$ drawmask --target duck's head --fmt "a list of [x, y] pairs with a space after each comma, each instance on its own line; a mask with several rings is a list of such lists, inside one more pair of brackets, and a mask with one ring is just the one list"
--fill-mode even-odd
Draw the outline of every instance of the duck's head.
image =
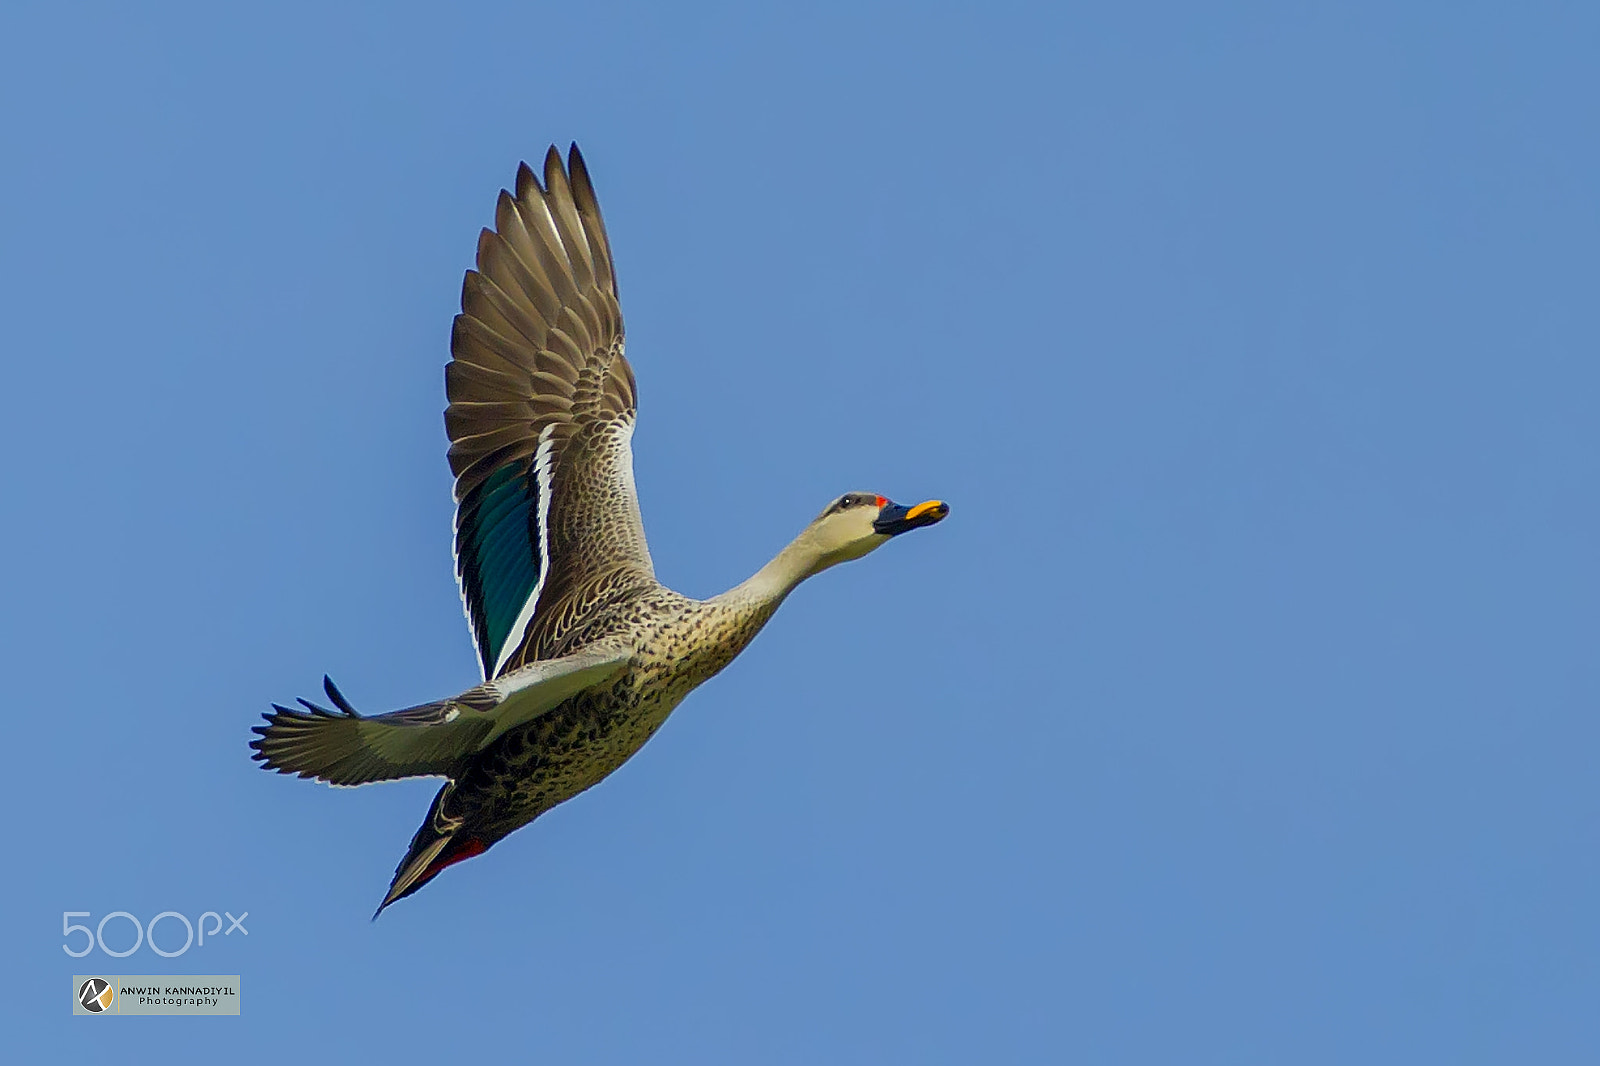
[[839, 563], [863, 556], [901, 533], [941, 521], [949, 512], [948, 506], [940, 500], [930, 500], [911, 506], [899, 505], [880, 494], [853, 492], [838, 498], [816, 518], [803, 536], [817, 555], [817, 562], [809, 571], [814, 574]]

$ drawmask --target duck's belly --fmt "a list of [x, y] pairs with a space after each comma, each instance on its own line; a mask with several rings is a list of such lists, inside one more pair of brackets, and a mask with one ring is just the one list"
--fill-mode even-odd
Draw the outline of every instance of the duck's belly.
[[458, 783], [456, 794], [466, 804], [477, 807], [475, 822], [491, 824], [499, 834], [509, 832], [603, 780], [643, 747], [693, 685], [653, 686], [641, 683], [643, 679], [629, 678], [608, 692], [587, 693], [503, 736]]

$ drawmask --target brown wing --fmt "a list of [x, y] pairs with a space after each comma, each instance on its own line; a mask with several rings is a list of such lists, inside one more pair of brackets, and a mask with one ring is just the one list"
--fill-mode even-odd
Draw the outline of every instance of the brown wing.
[[337, 711], [300, 699], [303, 710], [275, 705], [251, 746], [264, 768], [347, 786], [414, 776], [451, 776], [458, 773], [464, 761], [506, 732], [550, 710], [577, 693], [615, 678], [630, 663], [634, 649], [625, 643], [603, 642], [564, 658], [541, 661], [451, 698], [375, 716], [360, 716], [326, 676], [323, 686]]
[[486, 678], [501, 674], [517, 652], [541, 607], [596, 573], [625, 568], [653, 576], [634, 489], [630, 443], [636, 408], [634, 375], [624, 355], [624, 336], [610, 246], [586, 167], [574, 144], [567, 169], [553, 146], [545, 156], [543, 184], [524, 163], [518, 170], [515, 195], [501, 191], [494, 228], [480, 234], [476, 270], [467, 271], [446, 374], [449, 403], [445, 416], [456, 495], [455, 552], [463, 600]]

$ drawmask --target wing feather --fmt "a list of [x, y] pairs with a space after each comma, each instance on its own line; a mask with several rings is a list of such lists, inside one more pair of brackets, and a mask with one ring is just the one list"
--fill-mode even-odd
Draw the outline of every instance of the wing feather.
[[337, 712], [300, 699], [303, 710], [275, 705], [265, 724], [255, 727], [254, 757], [264, 768], [339, 785], [354, 785], [418, 776], [453, 776], [464, 760], [512, 728], [545, 713], [584, 690], [619, 677], [632, 658], [630, 647], [603, 643], [570, 656], [536, 663], [451, 698], [376, 716], [359, 716], [327, 678], [324, 687], [338, 708]]
[[541, 180], [526, 163], [518, 167], [514, 192], [502, 191], [496, 203], [494, 229], [481, 232], [475, 269], [466, 273], [445, 381], [450, 402], [445, 418], [457, 505], [455, 550], [464, 604], [486, 679], [539, 656], [532, 647], [540, 605], [558, 598], [586, 578], [623, 569], [654, 578], [634, 494], [629, 443], [636, 408], [634, 376], [623, 352], [624, 340], [611, 248], [587, 168], [574, 145], [565, 164], [553, 146], [545, 156]]

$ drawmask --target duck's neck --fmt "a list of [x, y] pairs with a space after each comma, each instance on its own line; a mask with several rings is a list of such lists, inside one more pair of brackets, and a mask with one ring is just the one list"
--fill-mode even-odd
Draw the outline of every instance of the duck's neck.
[[684, 652], [675, 656], [678, 667], [697, 685], [720, 671], [741, 652], [764, 626], [790, 591], [813, 572], [820, 556], [803, 534], [747, 580], [722, 594], [696, 605], [681, 621], [689, 635]]
[[730, 607], [763, 610], [768, 616], [798, 584], [812, 574], [820, 561], [820, 554], [808, 536], [802, 534], [747, 580], [715, 598], [713, 602], [723, 603]]

